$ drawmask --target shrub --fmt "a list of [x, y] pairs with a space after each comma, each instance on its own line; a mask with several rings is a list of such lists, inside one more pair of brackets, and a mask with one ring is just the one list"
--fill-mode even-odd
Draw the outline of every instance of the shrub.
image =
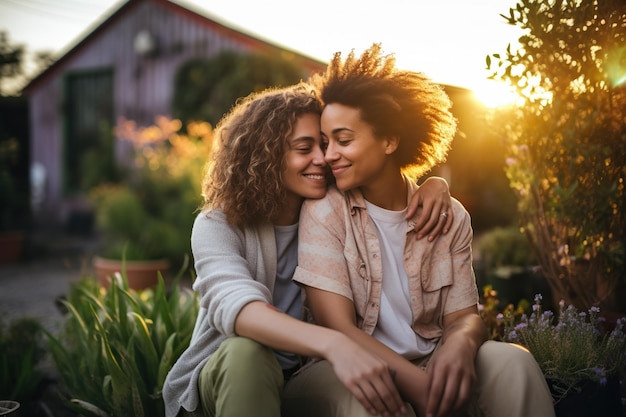
[[103, 238], [102, 256], [121, 260], [123, 253], [128, 260], [141, 260], [167, 258], [178, 267], [190, 253], [190, 238], [192, 225], [201, 201], [201, 182], [204, 168], [208, 159], [213, 136], [211, 126], [207, 123], [189, 123], [186, 134], [177, 133], [182, 129], [181, 121], [158, 117], [154, 125], [143, 128], [137, 127], [133, 121], [121, 120], [117, 127], [117, 136], [133, 144], [134, 154], [133, 168], [124, 182], [117, 184], [105, 184], [92, 189], [91, 195], [96, 211], [96, 225]]
[[506, 171], [512, 189], [517, 193], [521, 226], [531, 244], [556, 297], [585, 310], [596, 304], [615, 311], [624, 310], [623, 299], [626, 293], [626, 149], [624, 122], [626, 115], [626, 92], [623, 75], [626, 5], [623, 0], [568, 0], [547, 2], [542, 0], [518, 0], [517, 4], [502, 16], [507, 23], [523, 30], [518, 48], [507, 47], [505, 52], [487, 56], [487, 65], [495, 79], [506, 82], [519, 93], [523, 105], [499, 111], [493, 125], [503, 139], [507, 150]]
[[58, 337], [48, 333], [48, 344], [62, 381], [63, 391], [68, 407], [83, 415], [100, 416], [164, 416], [164, 411], [161, 392], [166, 375], [173, 364], [189, 344], [199, 306], [197, 296], [191, 290], [178, 285], [180, 274], [176, 279], [168, 295], [162, 276], [156, 288], [137, 292], [130, 290], [124, 274], [117, 274], [108, 290], [101, 288], [96, 280], [85, 278], [72, 286], [64, 303], [68, 310], [64, 329]]
[[488, 269], [492, 269], [504, 266], [510, 266], [529, 267], [535, 265], [536, 261], [534, 254], [530, 245], [526, 237], [520, 232], [519, 227], [497, 227], [486, 232], [477, 239], [476, 248], [481, 260]]

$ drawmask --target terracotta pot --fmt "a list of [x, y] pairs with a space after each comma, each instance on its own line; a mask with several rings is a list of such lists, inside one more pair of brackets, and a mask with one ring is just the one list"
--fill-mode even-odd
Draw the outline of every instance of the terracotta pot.
[[25, 237], [23, 232], [19, 231], [12, 231], [8, 232], [0, 232], [0, 263], [12, 263], [18, 261], [20, 258], [22, 253]]
[[109, 287], [113, 274], [122, 273], [123, 265], [129, 287], [136, 290], [140, 290], [152, 287], [156, 285], [158, 281], [159, 271], [164, 278], [169, 271], [170, 263], [168, 260], [164, 259], [141, 261], [125, 261], [124, 265], [121, 260], [107, 259], [97, 256], [93, 258], [93, 264], [98, 280], [103, 287]]
[[18, 414], [18, 410], [20, 406], [20, 403], [15, 401], [0, 401], [0, 416], [17, 416]]

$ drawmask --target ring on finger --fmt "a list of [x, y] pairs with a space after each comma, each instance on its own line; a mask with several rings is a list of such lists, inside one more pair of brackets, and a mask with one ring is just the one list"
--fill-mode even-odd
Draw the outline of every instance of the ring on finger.
[[441, 211], [440, 216], [444, 216], [442, 217], [447, 218], [448, 214], [446, 211]]

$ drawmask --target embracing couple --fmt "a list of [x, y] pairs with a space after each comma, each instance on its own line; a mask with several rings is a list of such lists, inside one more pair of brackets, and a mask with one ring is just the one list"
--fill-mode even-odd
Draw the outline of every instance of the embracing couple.
[[417, 181], [435, 165], [445, 160], [457, 127], [449, 99], [440, 87], [420, 73], [396, 69], [394, 55], [384, 55], [377, 43], [359, 56], [335, 54], [325, 71], [298, 85], [251, 94], [235, 106], [217, 125], [214, 148], [203, 185], [204, 205], [193, 226], [191, 241], [197, 277], [192, 287], [199, 293], [200, 309], [191, 342], [170, 371], [162, 389], [167, 416], [244, 417], [479, 416], [554, 416], [552, 399], [540, 369], [529, 352], [515, 345], [487, 340], [487, 331], [477, 311], [478, 297], [471, 256], [472, 228], [469, 214], [459, 202], [450, 197], [446, 181], [431, 177], [418, 187]]

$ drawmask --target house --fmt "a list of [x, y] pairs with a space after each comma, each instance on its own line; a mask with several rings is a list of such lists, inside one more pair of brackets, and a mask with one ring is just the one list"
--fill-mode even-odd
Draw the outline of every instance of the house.
[[[94, 168], [127, 161], [131, 155], [130, 145], [111, 136], [112, 128], [121, 116], [144, 126], [152, 124], [157, 115], [170, 116], [176, 72], [194, 58], [210, 58], [224, 51], [277, 54], [292, 60], [303, 69], [303, 76], [325, 69], [325, 63], [246, 33], [206, 14], [167, 0], [127, 0], [51, 66], [30, 82], [23, 90], [29, 101], [30, 164], [32, 219], [32, 231], [44, 229], [78, 231], [88, 228], [90, 212], [81, 182], [93, 174]], [[446, 167], [432, 172], [450, 179], [451, 191], [470, 211], [477, 230], [509, 222], [515, 211], [514, 197], [502, 170], [503, 157], [500, 141], [489, 135], [482, 109], [469, 90], [452, 86], [443, 86], [453, 102], [453, 112], [458, 119], [460, 132], [450, 153]]]
[[303, 78], [325, 67], [324, 63], [245, 33], [211, 17], [167, 0], [128, 0], [52, 65], [29, 83], [23, 91], [29, 102], [31, 189], [34, 228], [74, 228], [89, 211], [85, 206], [85, 190], [81, 188], [81, 181], [93, 171], [93, 165], [123, 161], [129, 154], [128, 145], [116, 140], [110, 132], [120, 117], [133, 120], [142, 126], [152, 124], [156, 115], [171, 115], [170, 106], [174, 85], [173, 79], [178, 69], [192, 58], [209, 58], [224, 50], [246, 53], [282, 54], [303, 68]]

